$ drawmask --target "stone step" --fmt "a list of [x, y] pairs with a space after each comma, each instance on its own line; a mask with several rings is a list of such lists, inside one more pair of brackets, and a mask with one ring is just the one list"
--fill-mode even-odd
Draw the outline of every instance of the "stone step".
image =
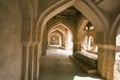
[[86, 72], [89, 74], [96, 74], [97, 72], [97, 68], [94, 68], [87, 64], [81, 61], [76, 59], [74, 56], [70, 55], [69, 57], [81, 68]]

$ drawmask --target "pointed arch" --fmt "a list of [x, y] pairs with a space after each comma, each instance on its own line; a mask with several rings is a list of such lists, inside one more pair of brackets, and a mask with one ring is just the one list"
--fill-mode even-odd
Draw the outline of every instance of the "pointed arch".
[[[104, 27], [105, 29], [108, 28], [108, 25], [106, 17], [102, 14], [102, 13], [97, 7], [97, 6], [90, 1], [82, 0], [73, 0], [65, 1], [67, 0], [62, 0], [60, 1], [54, 5], [49, 8], [45, 11], [43, 13], [40, 17], [37, 24], [37, 28], [36, 31], [37, 29], [36, 33], [37, 31], [36, 35], [36, 39], [39, 43], [40, 39], [41, 41], [40, 37], [43, 37], [43, 33], [44, 29], [45, 26], [47, 21], [57, 14], [68, 8], [72, 6], [76, 8], [90, 20], [93, 24], [93, 25], [97, 26], [101, 28], [102, 26], [102, 28]], [[87, 14], [88, 13], [90, 14]]]
[[[61, 26], [65, 28], [71, 32], [73, 38], [74, 38], [73, 34], [74, 36], [74, 31], [71, 26], [68, 25], [62, 22], [59, 22], [51, 26], [48, 30], [48, 32], [53, 29], [57, 26], [61, 25]], [[63, 31], [62, 30], [62, 32], [63, 32]]]
[[85, 16], [92, 24], [92, 25], [96, 27], [96, 29], [95, 27], [96, 31], [102, 30], [103, 31], [107, 31], [109, 27], [109, 23], [106, 17], [105, 16], [100, 10], [95, 3], [90, 0], [80, 0], [82, 1], [77, 0], [76, 1], [73, 6]]
[[[67, 49], [68, 43], [70, 45], [71, 42], [71, 46], [72, 46], [72, 43], [74, 39], [74, 34], [73, 33], [74, 32], [73, 29], [70, 29], [70, 28], [73, 28], [69, 26], [70, 27], [66, 26], [66, 25], [60, 22], [59, 22], [51, 26], [51, 27], [49, 27], [48, 31], [47, 31], [48, 32], [47, 34], [48, 34], [48, 37], [50, 33], [49, 32], [51, 32], [51, 31], [53, 32], [57, 30], [63, 34], [63, 46], [65, 47], [65, 49]], [[61, 29], [63, 26], [64, 30]], [[58, 27], [58, 26], [61, 26], [61, 28]], [[71, 38], [68, 38], [68, 36]], [[71, 47], [72, 50], [72, 47]], [[64, 31], [65, 30], [65, 31]], [[72, 30], [72, 31], [71, 30]], [[71, 37], [70, 36], [71, 36]]]
[[[43, 40], [46, 40], [43, 38], [45, 27], [46, 29], [46, 24], [48, 21], [49, 20], [56, 15], [66, 9], [72, 6], [74, 7], [83, 14], [84, 14], [84, 16], [94, 25], [92, 26], [98, 27], [95, 29], [104, 31], [104, 42], [102, 43], [107, 43], [108, 38], [107, 37], [109, 30], [108, 32], [109, 28], [109, 23], [106, 17], [97, 6], [92, 0], [60, 0], [59, 2], [54, 5], [53, 5], [49, 8], [43, 12], [43, 13], [39, 18], [37, 25], [36, 32], [36, 40], [40, 45], [41, 51], [42, 49], [42, 44]], [[101, 65], [99, 71], [100, 75], [105, 76], [106, 74], [106, 72], [103, 72], [106, 67], [107, 63], [105, 66], [106, 60], [104, 62], [99, 62], [101, 61], [103, 60], [101, 60], [98, 62], [101, 63], [100, 66], [102, 63], [102, 67]], [[76, 50], [76, 47], [74, 47], [74, 50]]]
[[37, 29], [36, 33], [37, 31], [36, 35], [36, 39], [39, 43], [40, 40], [40, 37], [43, 37], [43, 32], [41, 31], [43, 31], [47, 21], [51, 19], [52, 17], [66, 9], [71, 6], [72, 6], [75, 0], [71, 0], [67, 1], [66, 0], [62, 0], [60, 1], [46, 10], [45, 10], [41, 16], [40, 17], [37, 24], [37, 28], [36, 31]]
[[[52, 33], [48, 36], [48, 45], [52, 45], [51, 44], [52, 41], [54, 44], [53, 39], [55, 41], [57, 45], [59, 45], [59, 47], [63, 46], [61, 45], [62, 35], [61, 34], [63, 33], [59, 32], [56, 32], [58, 33], [54, 32]], [[56, 42], [56, 41], [57, 41], [58, 42]]]
[[59, 22], [58, 20], [58, 22], [49, 27], [50, 28], [48, 30], [52, 29], [59, 25], [61, 25], [65, 28], [69, 30], [72, 34], [73, 35], [75, 31], [75, 29], [71, 28], [73, 27], [68, 24], [64, 22], [59, 21], [61, 22]]
[[64, 31], [58, 28], [53, 29], [55, 28], [51, 29], [50, 29], [47, 34], [48, 34], [48, 37], [53, 33], [56, 31], [58, 31], [63, 35], [63, 39], [67, 38], [66, 37], [65, 35], [66, 35]]

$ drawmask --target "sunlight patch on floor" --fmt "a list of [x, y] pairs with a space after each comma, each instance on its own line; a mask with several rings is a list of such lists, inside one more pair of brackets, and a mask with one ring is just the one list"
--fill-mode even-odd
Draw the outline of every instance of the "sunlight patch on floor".
[[54, 54], [52, 53], [60, 55], [62, 54], [63, 55], [72, 55], [73, 51], [72, 50], [68, 50], [56, 49], [48, 49], [47, 52], [49, 54]]
[[58, 53], [62, 53], [64, 55], [72, 55], [72, 50], [59, 50], [61, 49], [55, 51]]
[[85, 77], [75, 76], [73, 80], [103, 80], [101, 79], [88, 77]]

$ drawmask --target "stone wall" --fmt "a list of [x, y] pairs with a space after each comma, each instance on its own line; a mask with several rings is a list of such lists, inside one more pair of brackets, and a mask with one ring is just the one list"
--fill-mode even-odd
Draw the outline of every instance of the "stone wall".
[[41, 12], [43, 12], [47, 9], [52, 5], [53, 5], [59, 1], [60, 0], [51, 0], [53, 1], [49, 0], [41, 0], [43, 1], [39, 0], [39, 4], [38, 2], [39, 6], [38, 5], [39, 11], [38, 9], [39, 13], [38, 11], [39, 15], [43, 13]]
[[21, 49], [21, 40], [20, 42], [21, 34], [21, 25], [22, 23], [21, 18], [21, 14], [18, 0], [0, 0], [0, 80], [20, 80], [21, 76], [21, 61], [22, 57], [21, 59], [22, 54]]

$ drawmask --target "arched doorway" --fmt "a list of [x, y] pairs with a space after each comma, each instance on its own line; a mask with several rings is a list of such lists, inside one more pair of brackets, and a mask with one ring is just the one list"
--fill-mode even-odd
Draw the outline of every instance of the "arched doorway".
[[[103, 31], [100, 31], [96, 32], [98, 31], [94, 29], [97, 27], [93, 26], [89, 21], [87, 24], [81, 27], [82, 28], [84, 29], [80, 30], [79, 28], [80, 31], [78, 31], [78, 34], [81, 32], [83, 33], [80, 35], [78, 35], [78, 41], [80, 42], [81, 47], [79, 48], [82, 48], [77, 50], [86, 51], [94, 54], [95, 52], [97, 55], [98, 51], [98, 47], [97, 49], [98, 45], [96, 44], [98, 44], [96, 40], [98, 39], [96, 39], [97, 37], [95, 36], [99, 36], [96, 34], [99, 32], [103, 33]], [[88, 25], [89, 23], [89, 27]], [[83, 28], [83, 27], [84, 27], [85, 28]], [[102, 34], [102, 36], [103, 36], [103, 35]], [[101, 38], [102, 38], [102, 37], [101, 36]], [[101, 40], [101, 42], [102, 42], [102, 41]]]
[[[73, 43], [72, 45], [73, 41], [73, 36], [70, 29], [62, 23], [57, 23], [59, 24], [55, 24], [55, 25], [50, 27], [48, 30], [48, 47], [47, 45], [48, 48], [52, 47], [56, 48], [55, 47], [66, 51], [68, 54], [66, 55], [68, 55], [72, 54], [73, 50], [72, 52], [73, 48]], [[50, 36], [54, 35], [52, 34], [57, 35], [58, 32], [60, 36], [59, 39], [59, 45], [55, 46], [56, 45], [50, 45]], [[56, 34], [56, 32], [57, 32], [57, 33]], [[54, 36], [54, 38], [55, 38], [55, 37]], [[54, 39], [54, 41], [55, 41], [55, 40]]]
[[[43, 37], [44, 35], [43, 34], [45, 26], [48, 20], [61, 11], [62, 11], [67, 8], [71, 6], [74, 6], [75, 7], [80, 11], [95, 25], [100, 28], [100, 26], [103, 27], [108, 27], [106, 18], [105, 17], [100, 11], [101, 10], [97, 9], [98, 7], [90, 0], [92, 2], [86, 1], [88, 0], [83, 1], [79, 1], [81, 2], [74, 0], [65, 1], [67, 0], [61, 0], [60, 2], [55, 5], [53, 5], [50, 9], [45, 11], [41, 16], [38, 22], [38, 25], [36, 31], [37, 32], [33, 31], [35, 33], [37, 34], [33, 36], [35, 37], [31, 40], [31, 36], [30, 36], [27, 40], [26, 37], [24, 41], [23, 39], [23, 54], [25, 53], [29, 53], [29, 51], [30, 53], [29, 48], [33, 51], [30, 52], [32, 52], [39, 51], [37, 52], [36, 53], [40, 53], [39, 50], [40, 52], [42, 48], [40, 47], [42, 47]], [[25, 68], [23, 68], [23, 73], [25, 73], [25, 77], [27, 75], [28, 77], [28, 73], [26, 72], [29, 72], [27, 67], [29, 66], [24, 63], [27, 63], [28, 65], [28, 55], [30, 54], [25, 54], [25, 56], [23, 58], [23, 64], [25, 64]], [[36, 58], [36, 54], [35, 55], [35, 64], [38, 64], [39, 63], [37, 59], [40, 59], [38, 58], [39, 54]], [[29, 31], [31, 31], [32, 30], [27, 31], [29, 30], [24, 31], [26, 30], [22, 31], [24, 32], [28, 31], [28, 34], [29, 33], [31, 33], [27, 35], [31, 35], [32, 35], [33, 38], [32, 32], [30, 32]], [[99, 73], [103, 74], [104, 68], [100, 69], [99, 72], [101, 69], [101, 72]], [[29, 15], [29, 12], [32, 12], [32, 9], [30, 8], [27, 14]], [[30, 27], [24, 29], [30, 29], [33, 27], [28, 28]], [[102, 65], [103, 68], [106, 65]], [[89, 12], [90, 12], [88, 16], [87, 13]], [[30, 23], [32, 20], [33, 19], [30, 19]], [[28, 22], [25, 22], [29, 24], [29, 20]], [[38, 76], [38, 73], [34, 74], [36, 75], [37, 74]], [[56, 10], [60, 9], [59, 10], [59, 11]], [[25, 17], [27, 16], [25, 15], [24, 15]], [[24, 44], [25, 41], [26, 44]], [[29, 25], [32, 26], [34, 25]], [[101, 63], [102, 64], [105, 62]], [[24, 9], [23, 11], [25, 11]], [[30, 15], [32, 15], [31, 13]], [[25, 23], [24, 25], [26, 25]], [[28, 40], [29, 38], [30, 40]], [[34, 46], [33, 44], [34, 42]], [[29, 46], [30, 44], [30, 48]], [[33, 57], [32, 59], [34, 59]], [[34, 68], [36, 69], [38, 68]], [[38, 70], [34, 70], [36, 71]], [[63, 8], [60, 8], [61, 7]], [[94, 21], [95, 20], [97, 21]], [[33, 76], [33, 73], [32, 74]]]
[[[107, 35], [108, 34], [106, 29], [108, 29], [108, 23], [106, 18], [101, 12], [95, 5], [96, 4], [91, 4], [91, 2], [87, 1], [80, 1], [80, 2], [77, 0], [72, 0], [74, 1], [70, 1], [66, 2], [68, 1], [64, 2], [64, 0], [62, 4], [62, 2], [58, 3], [60, 5], [55, 4], [57, 5], [51, 7], [43, 13], [43, 15], [39, 18], [37, 32], [37, 41], [40, 41], [40, 45], [42, 45], [42, 43], [44, 39], [40, 39], [42, 38], [41, 37], [43, 38], [44, 34], [43, 32], [44, 32], [46, 27], [46, 23], [53, 17], [57, 14], [68, 8], [72, 6], [74, 7], [82, 13], [86, 17], [90, 20], [93, 25], [97, 27], [97, 29], [101, 30], [102, 28], [102, 31], [104, 27], [103, 35], [104, 35], [103, 39], [104, 38], [102, 43], [104, 44], [104, 42], [105, 44], [108, 38], [106, 37]], [[99, 56], [98, 63], [99, 61], [98, 68], [99, 74], [103, 76], [103, 77], [107, 77], [106, 76], [107, 71], [105, 70], [107, 66], [107, 59], [104, 59], [108, 56], [106, 54], [102, 53], [103, 54], [98, 54], [103, 56]], [[74, 49], [76, 49], [76, 40], [75, 35], [73, 41], [74, 41], [73, 45], [74, 43]], [[39, 49], [41, 50], [43, 48]], [[103, 48], [102, 52], [104, 50]], [[89, 15], [88, 13], [89, 11]], [[41, 47], [43, 46], [39, 46]]]
[[61, 47], [61, 37], [58, 33], [58, 36], [57, 33], [53, 33], [55, 34], [51, 34], [48, 42], [49, 45], [54, 46]]

